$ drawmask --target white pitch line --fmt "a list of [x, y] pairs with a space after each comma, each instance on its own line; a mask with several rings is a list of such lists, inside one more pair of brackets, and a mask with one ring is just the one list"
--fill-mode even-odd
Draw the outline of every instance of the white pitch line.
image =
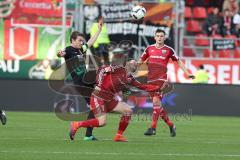
[[[178, 139], [176, 140], [170, 140], [166, 138], [158, 138], [154, 137], [154, 140], [152, 137], [152, 139], [148, 137], [134, 137], [136, 138], [131, 138], [132, 140], [128, 142], [135, 142], [133, 143], [144, 142], [137, 139], [144, 139], [147, 141], [145, 142], [153, 141], [157, 140], [162, 142], [163, 143], [177, 143], [182, 142], [180, 143], [194, 144], [198, 143], [199, 144], [213, 144], [230, 145], [240, 145], [240, 142], [229, 142], [211, 141], [200, 141], [200, 139], [195, 141], [191, 139], [185, 140]], [[0, 140], [32, 140], [41, 140], [45, 138], [35, 138], [31, 137], [25, 138], [12, 138], [2, 137], [4, 138], [0, 138]], [[59, 139], [55, 139], [49, 138], [49, 140], [58, 141], [69, 141], [71, 140], [67, 138]], [[99, 142], [107, 141], [111, 141], [114, 139], [103, 138], [99, 137]], [[78, 141], [82, 141], [81, 137], [75, 140]], [[148, 141], [145, 139], [149, 139], [149, 141]]]
[[31, 151], [10, 151], [4, 150], [6, 151], [0, 151], [0, 153], [22, 153], [39, 154], [68, 154], [91, 155], [107, 155], [120, 156], [124, 155], [129, 156], [165, 156], [169, 156], [186, 157], [240, 157], [240, 154], [202, 154], [184, 153], [141, 153], [135, 153], [131, 152], [127, 153], [107, 152], [69, 152], [57, 151], [49, 152]]
[[[187, 140], [178, 139], [174, 140], [174, 138], [171, 140], [166, 138], [148, 137], [135, 137], [130, 139], [133, 139], [129, 142], [138, 143], [140, 142], [139, 139], [145, 139], [147, 143], [147, 139], [152, 140], [157, 140], [162, 143], [178, 143], [184, 141], [184, 143], [193, 144], [197, 144], [195, 143], [202, 144], [214, 144], [231, 145], [240, 145], [240, 142], [232, 142], [228, 141], [222, 142], [224, 141], [211, 140], [211, 138], [208, 142], [207, 139], [185, 139]], [[4, 138], [0, 138], [0, 140], [34, 140], [42, 140], [43, 138], [28, 137], [24, 138], [14, 138], [2, 137]], [[71, 140], [67, 138], [59, 139], [61, 138], [57, 139], [49, 138], [49, 140], [54, 141], [69, 141]], [[99, 138], [99, 142], [108, 141], [112, 141], [113, 139], [106, 138], [100, 137]], [[76, 141], [82, 141], [82, 138], [79, 137]], [[141, 142], [143, 142], [142, 140]]]

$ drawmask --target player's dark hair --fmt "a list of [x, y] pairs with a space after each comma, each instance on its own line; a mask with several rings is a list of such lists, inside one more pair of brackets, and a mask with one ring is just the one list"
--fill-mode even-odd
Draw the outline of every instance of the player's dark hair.
[[158, 33], [164, 33], [165, 36], [166, 34], [166, 32], [165, 31], [161, 29], [157, 29], [155, 32], [155, 34]]
[[76, 40], [78, 36], [84, 37], [84, 34], [81, 33], [77, 31], [76, 31], [72, 32], [72, 33], [70, 37], [70, 41], [72, 44], [72, 40]]

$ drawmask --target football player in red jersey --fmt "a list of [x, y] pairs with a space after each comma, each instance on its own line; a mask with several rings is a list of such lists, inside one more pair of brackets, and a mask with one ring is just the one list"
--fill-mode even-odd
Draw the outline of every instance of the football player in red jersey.
[[157, 86], [149, 84], [142, 84], [133, 78], [131, 73], [136, 71], [138, 65], [134, 60], [130, 60], [132, 61], [127, 62], [125, 68], [121, 65], [117, 65], [107, 66], [103, 67], [98, 70], [96, 81], [96, 86], [92, 94], [90, 104], [91, 104], [91, 108], [96, 118], [84, 121], [76, 122], [72, 122], [70, 126], [70, 139], [73, 140], [75, 135], [77, 131], [80, 127], [100, 127], [106, 125], [106, 119], [107, 113], [113, 111], [118, 112], [122, 114], [122, 116], [119, 123], [119, 127], [116, 136], [114, 137], [114, 141], [124, 142], [128, 140], [123, 136], [123, 133], [127, 127], [131, 118], [132, 111], [130, 107], [127, 103], [119, 101], [116, 97], [116, 93], [117, 94], [124, 89], [128, 89], [130, 85], [146, 91], [160, 91], [160, 88]]
[[[142, 55], [140, 59], [140, 64], [147, 62], [148, 68], [148, 83], [151, 84], [159, 86], [160, 88], [164, 88], [168, 85], [167, 80], [167, 65], [170, 59], [171, 59], [177, 63], [187, 76], [189, 78], [195, 79], [194, 78], [194, 76], [190, 73], [188, 71], [183, 63], [178, 57], [175, 52], [174, 49], [165, 44], [164, 42], [166, 38], [166, 32], [160, 29], [157, 29], [155, 33], [155, 39], [156, 43], [147, 47]], [[151, 128], [147, 128], [149, 129], [143, 134], [148, 135], [155, 135], [156, 133], [156, 127], [159, 116], [163, 119], [170, 129], [170, 134], [172, 137], [176, 136], [176, 128], [172, 121], [168, 117], [167, 113], [162, 106], [161, 102], [163, 94], [158, 92], [153, 92], [151, 93], [150, 93], [153, 103], [153, 110], [152, 123]]]

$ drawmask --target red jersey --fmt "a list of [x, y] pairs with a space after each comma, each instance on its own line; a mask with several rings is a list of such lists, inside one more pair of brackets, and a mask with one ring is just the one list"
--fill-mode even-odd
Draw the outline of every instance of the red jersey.
[[127, 73], [126, 69], [122, 66], [116, 65], [112, 65], [114, 66], [106, 66], [99, 69], [97, 74], [96, 81], [96, 85], [93, 95], [97, 97], [107, 101], [112, 100], [115, 96], [115, 94], [121, 91], [125, 88], [128, 88], [129, 86], [133, 86], [143, 90], [151, 92], [159, 90], [159, 87], [154, 85], [146, 84], [142, 84], [135, 79], [132, 75]]
[[147, 60], [148, 62], [148, 81], [163, 80], [167, 80], [167, 65], [169, 61], [169, 59], [173, 59], [171, 60], [176, 61], [179, 59], [174, 50], [174, 49], [166, 45], [164, 45], [160, 48], [158, 48], [154, 45], [151, 45], [147, 47], [141, 57], [141, 59], [143, 62]]

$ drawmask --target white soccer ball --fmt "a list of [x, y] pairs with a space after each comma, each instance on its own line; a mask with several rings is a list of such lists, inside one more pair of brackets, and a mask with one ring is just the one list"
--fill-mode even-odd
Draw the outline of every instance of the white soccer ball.
[[137, 5], [139, 6], [134, 6], [132, 9], [130, 14], [131, 16], [134, 20], [139, 20], [143, 19], [146, 13], [146, 9], [144, 7]]

